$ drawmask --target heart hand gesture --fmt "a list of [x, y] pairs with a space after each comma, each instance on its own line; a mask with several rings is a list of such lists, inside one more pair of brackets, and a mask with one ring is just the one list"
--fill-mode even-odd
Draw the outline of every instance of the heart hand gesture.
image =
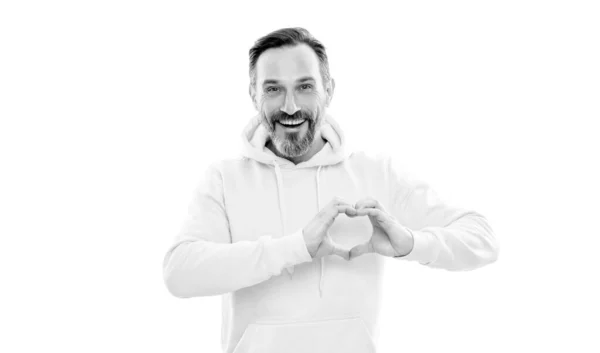
[[349, 251], [343, 248], [334, 242], [328, 234], [328, 230], [336, 218], [340, 214], [345, 214], [350, 217], [356, 216], [356, 211], [352, 205], [346, 202], [342, 198], [335, 197], [319, 212], [303, 230], [303, 235], [307, 249], [312, 258], [318, 258], [329, 255], [336, 255], [348, 260], [350, 259]]
[[368, 215], [373, 228], [373, 232], [371, 237], [367, 242], [353, 247], [350, 251], [350, 259], [360, 256], [367, 253], [375, 253], [389, 257], [404, 256], [410, 253], [414, 245], [412, 233], [407, 228], [403, 226], [391, 215], [387, 212], [381, 203], [374, 199], [369, 197], [358, 201], [354, 207], [357, 213], [355, 216]]

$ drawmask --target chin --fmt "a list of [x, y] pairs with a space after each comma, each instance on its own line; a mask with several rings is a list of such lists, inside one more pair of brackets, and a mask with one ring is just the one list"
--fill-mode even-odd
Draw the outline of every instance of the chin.
[[290, 158], [294, 158], [299, 157], [307, 153], [308, 149], [309, 148], [302, 148], [296, 145], [291, 146], [291, 145], [279, 142], [275, 144], [277, 150], [282, 156]]

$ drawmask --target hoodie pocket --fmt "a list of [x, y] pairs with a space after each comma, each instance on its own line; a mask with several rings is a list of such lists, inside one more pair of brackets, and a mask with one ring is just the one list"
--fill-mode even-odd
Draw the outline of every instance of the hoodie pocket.
[[334, 353], [338, 352], [351, 353], [376, 353], [374, 343], [363, 320], [357, 316], [352, 318], [294, 323], [256, 323], [248, 325], [233, 353]]

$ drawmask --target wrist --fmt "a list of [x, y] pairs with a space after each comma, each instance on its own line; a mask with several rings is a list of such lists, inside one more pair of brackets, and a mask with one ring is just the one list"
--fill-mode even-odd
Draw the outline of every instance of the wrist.
[[401, 228], [399, 234], [402, 234], [401, 238], [402, 240], [400, 246], [401, 251], [397, 251], [397, 255], [393, 256], [396, 258], [397, 257], [402, 257], [406, 256], [411, 253], [414, 248], [414, 236], [412, 232], [407, 227], [399, 226]]
[[317, 249], [313, 249], [313, 246], [310, 246], [305, 235], [303, 229], [302, 231], [302, 236], [304, 241], [304, 245], [305, 245], [307, 251], [311, 257], [312, 258], [314, 258], [316, 250]]

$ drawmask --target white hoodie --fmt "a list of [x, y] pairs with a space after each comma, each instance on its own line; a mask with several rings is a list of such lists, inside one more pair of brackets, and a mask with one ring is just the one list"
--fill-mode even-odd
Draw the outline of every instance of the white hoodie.
[[[485, 218], [479, 213], [446, 205], [426, 183], [410, 178], [408, 172], [395, 170], [386, 155], [372, 156], [362, 152], [347, 151], [343, 132], [335, 120], [327, 113], [320, 133], [328, 143], [309, 160], [296, 165], [272, 153], [265, 145], [269, 137], [257, 114], [249, 123], [242, 133], [243, 157], [211, 163], [189, 206], [189, 215], [163, 262], [165, 285], [174, 296], [182, 298], [222, 295], [222, 345], [224, 353], [374, 353], [376, 349], [384, 257], [377, 254], [366, 254], [348, 261], [334, 254], [313, 261], [307, 249], [301, 232], [324, 205], [337, 196], [352, 204], [365, 197], [374, 197], [402, 224], [412, 230], [415, 248], [406, 256], [393, 259], [397, 261], [415, 261], [425, 266], [455, 271], [475, 269], [495, 261], [498, 255], [498, 243]], [[368, 217], [351, 218], [340, 213], [329, 230], [331, 240], [348, 249], [369, 239], [373, 230]]]

